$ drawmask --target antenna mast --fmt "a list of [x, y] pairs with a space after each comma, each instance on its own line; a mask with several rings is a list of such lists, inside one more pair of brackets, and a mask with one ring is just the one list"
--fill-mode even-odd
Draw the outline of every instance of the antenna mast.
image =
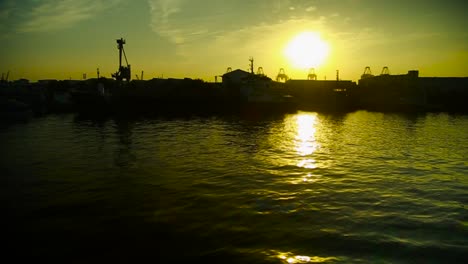
[[249, 63], [250, 69], [250, 73], [253, 74], [254, 74], [254, 58], [252, 57], [249, 58], [250, 64]]

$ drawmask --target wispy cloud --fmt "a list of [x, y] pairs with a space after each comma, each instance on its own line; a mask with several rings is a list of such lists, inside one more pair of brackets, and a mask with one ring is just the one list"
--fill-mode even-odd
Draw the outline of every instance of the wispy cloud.
[[23, 11], [24, 20], [17, 25], [16, 30], [19, 32], [45, 32], [59, 30], [71, 27], [80, 22], [93, 17], [104, 10], [115, 5], [120, 0], [111, 0], [107, 1], [103, 0], [46, 0], [44, 1], [36, 2], [37, 4]]
[[[187, 43], [179, 46], [178, 55], [183, 57], [183, 63], [192, 69], [197, 67], [202, 62], [206, 62], [205, 69], [212, 72], [220, 73], [227, 67], [239, 68], [247, 71], [247, 59], [252, 55], [255, 59], [255, 67], [262, 66], [266, 75], [272, 76], [277, 73], [280, 67], [287, 67], [287, 63], [284, 56], [284, 49], [292, 37], [301, 31], [310, 30], [315, 30], [320, 31], [323, 25], [321, 20], [290, 19], [286, 21], [279, 21], [276, 23], [262, 23], [241, 27], [235, 30], [219, 32], [211, 41], [205, 42], [197, 42]], [[224, 68], [218, 66], [224, 62]], [[210, 62], [217, 62], [210, 66]], [[229, 58], [226, 62], [224, 58]]]
[[13, 1], [9, 0], [5, 1], [0, 2], [0, 38], [3, 38], [9, 35], [9, 28], [11, 27], [11, 23], [9, 21], [15, 10], [16, 9]]
[[180, 6], [181, 0], [149, 0], [148, 3], [150, 7], [151, 17], [151, 23], [150, 25], [154, 32], [155, 32], [175, 43], [180, 44], [184, 42], [185, 38], [184, 38], [181, 30], [172, 27], [170, 23], [170, 16], [180, 11]]
[[148, 0], [150, 11], [151, 20], [150, 25], [151, 29], [157, 34], [171, 42], [179, 46], [186, 45], [198, 39], [214, 36], [225, 30], [224, 28], [220, 29], [219, 24], [230, 14], [226, 14], [228, 8], [226, 4], [214, 8], [209, 2], [214, 0], [209, 0], [205, 1], [201, 4], [197, 2], [188, 0]]
[[[304, 1], [281, 0], [263, 1], [258, 0], [225, 2], [221, 4], [215, 0], [206, 0], [201, 4], [196, 1], [184, 0], [148, 0], [151, 18], [151, 27], [154, 32], [162, 37], [175, 44], [178, 49], [179, 55], [183, 55], [184, 51], [191, 46], [197, 46], [199, 41], [204, 44], [200, 46], [210, 46], [205, 43], [213, 43], [217, 42], [221, 39], [231, 39], [234, 41], [244, 37], [251, 33], [255, 34], [265, 32], [265, 28], [268, 27], [268, 32], [278, 30], [278, 25], [291, 20], [299, 20], [306, 16], [310, 16], [311, 12], [317, 9]], [[323, 20], [323, 17], [315, 17], [308, 19], [312, 21]], [[259, 35], [251, 37], [259, 39]], [[250, 42], [249, 38], [246, 41]]]

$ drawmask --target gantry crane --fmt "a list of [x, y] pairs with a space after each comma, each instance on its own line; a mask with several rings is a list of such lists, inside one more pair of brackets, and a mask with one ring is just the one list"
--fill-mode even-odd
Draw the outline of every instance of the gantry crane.
[[276, 79], [278, 81], [282, 81], [286, 82], [289, 78], [288, 77], [285, 73], [284, 67], [283, 69], [282, 67], [279, 71], [279, 72]]
[[310, 68], [309, 73], [307, 77], [308, 80], [317, 80], [317, 75], [315, 74], [315, 70], [314, 68]]
[[264, 74], [263, 67], [258, 67], [257, 74], [258, 75], [264, 76]]
[[372, 77], [373, 77], [371, 70], [369, 66], [368, 66], [364, 68], [366, 69], [365, 70], [364, 72], [361, 76], [361, 79]]
[[387, 66], [384, 66], [382, 70], [381, 75], [390, 75], [390, 74], [389, 70]]

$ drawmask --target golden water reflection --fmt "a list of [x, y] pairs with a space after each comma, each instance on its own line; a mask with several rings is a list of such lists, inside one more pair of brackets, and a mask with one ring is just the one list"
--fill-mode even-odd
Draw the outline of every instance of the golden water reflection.
[[315, 137], [317, 120], [317, 113], [301, 113], [296, 116], [296, 126], [297, 130], [296, 141], [296, 149], [298, 153], [302, 156], [311, 155], [317, 150], [319, 146], [317, 142]]
[[296, 117], [296, 130], [295, 145], [295, 149], [300, 156], [305, 157], [298, 161], [297, 166], [309, 169], [313, 169], [317, 167], [316, 160], [309, 156], [315, 153], [320, 146], [316, 139], [316, 134], [317, 128], [318, 118], [316, 113], [299, 113]]
[[294, 263], [325, 263], [338, 260], [336, 257], [323, 257], [315, 256], [295, 255], [290, 252], [283, 252], [285, 253], [281, 253], [277, 254], [277, 257], [283, 261], [283, 262], [291, 264]]
[[262, 154], [258, 156], [272, 166], [267, 168], [268, 172], [275, 175], [284, 176], [284, 170], [280, 169], [284, 166], [293, 166], [299, 168], [292, 173], [289, 173], [287, 181], [293, 184], [298, 184], [309, 183], [317, 181], [319, 176], [312, 172], [319, 167], [319, 162], [316, 153], [320, 148], [320, 145], [316, 135], [320, 138], [320, 117], [317, 113], [311, 112], [299, 112], [295, 114], [286, 116], [282, 123], [271, 128], [268, 139], [269, 144], [274, 147], [268, 150], [268, 157]]

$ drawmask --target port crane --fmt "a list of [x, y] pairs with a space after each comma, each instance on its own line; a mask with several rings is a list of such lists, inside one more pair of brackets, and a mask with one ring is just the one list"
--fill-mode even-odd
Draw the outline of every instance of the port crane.
[[264, 76], [265, 74], [264, 75], [263, 67], [258, 67], [257, 71], [257, 75], [259, 75]]
[[307, 78], [309, 80], [317, 80], [317, 75], [315, 74], [315, 70], [314, 68], [310, 68]]
[[5, 74], [3, 72], [2, 74], [1, 81], [3, 81], [8, 82], [8, 78], [9, 78], [10, 71], [8, 71], [5, 78]]
[[361, 76], [361, 79], [372, 77], [373, 77], [371, 70], [369, 66], [368, 66], [364, 68], [366, 69], [365, 70], [364, 72]]
[[286, 82], [289, 78], [288, 77], [285, 73], [285, 72], [284, 68], [280, 68], [279, 72], [276, 79], [278, 81], [282, 81]]
[[387, 66], [384, 66], [382, 70], [381, 75], [390, 75], [390, 74], [389, 70]]
[[[122, 37], [121, 39], [117, 39], [116, 41], [118, 45], [119, 53], [119, 68], [117, 72], [111, 75], [118, 81], [122, 81], [123, 80], [130, 81], [131, 77], [131, 68], [129, 64], [128, 63], [126, 55], [124, 49], [123, 45], [127, 43], [125, 41]], [[122, 66], [122, 54], [124, 55], [126, 66]]]
[[135, 76], [138, 81], [139, 80], [143, 80], [143, 77], [144, 71], [142, 71], [141, 74], [140, 78], [136, 73]]

